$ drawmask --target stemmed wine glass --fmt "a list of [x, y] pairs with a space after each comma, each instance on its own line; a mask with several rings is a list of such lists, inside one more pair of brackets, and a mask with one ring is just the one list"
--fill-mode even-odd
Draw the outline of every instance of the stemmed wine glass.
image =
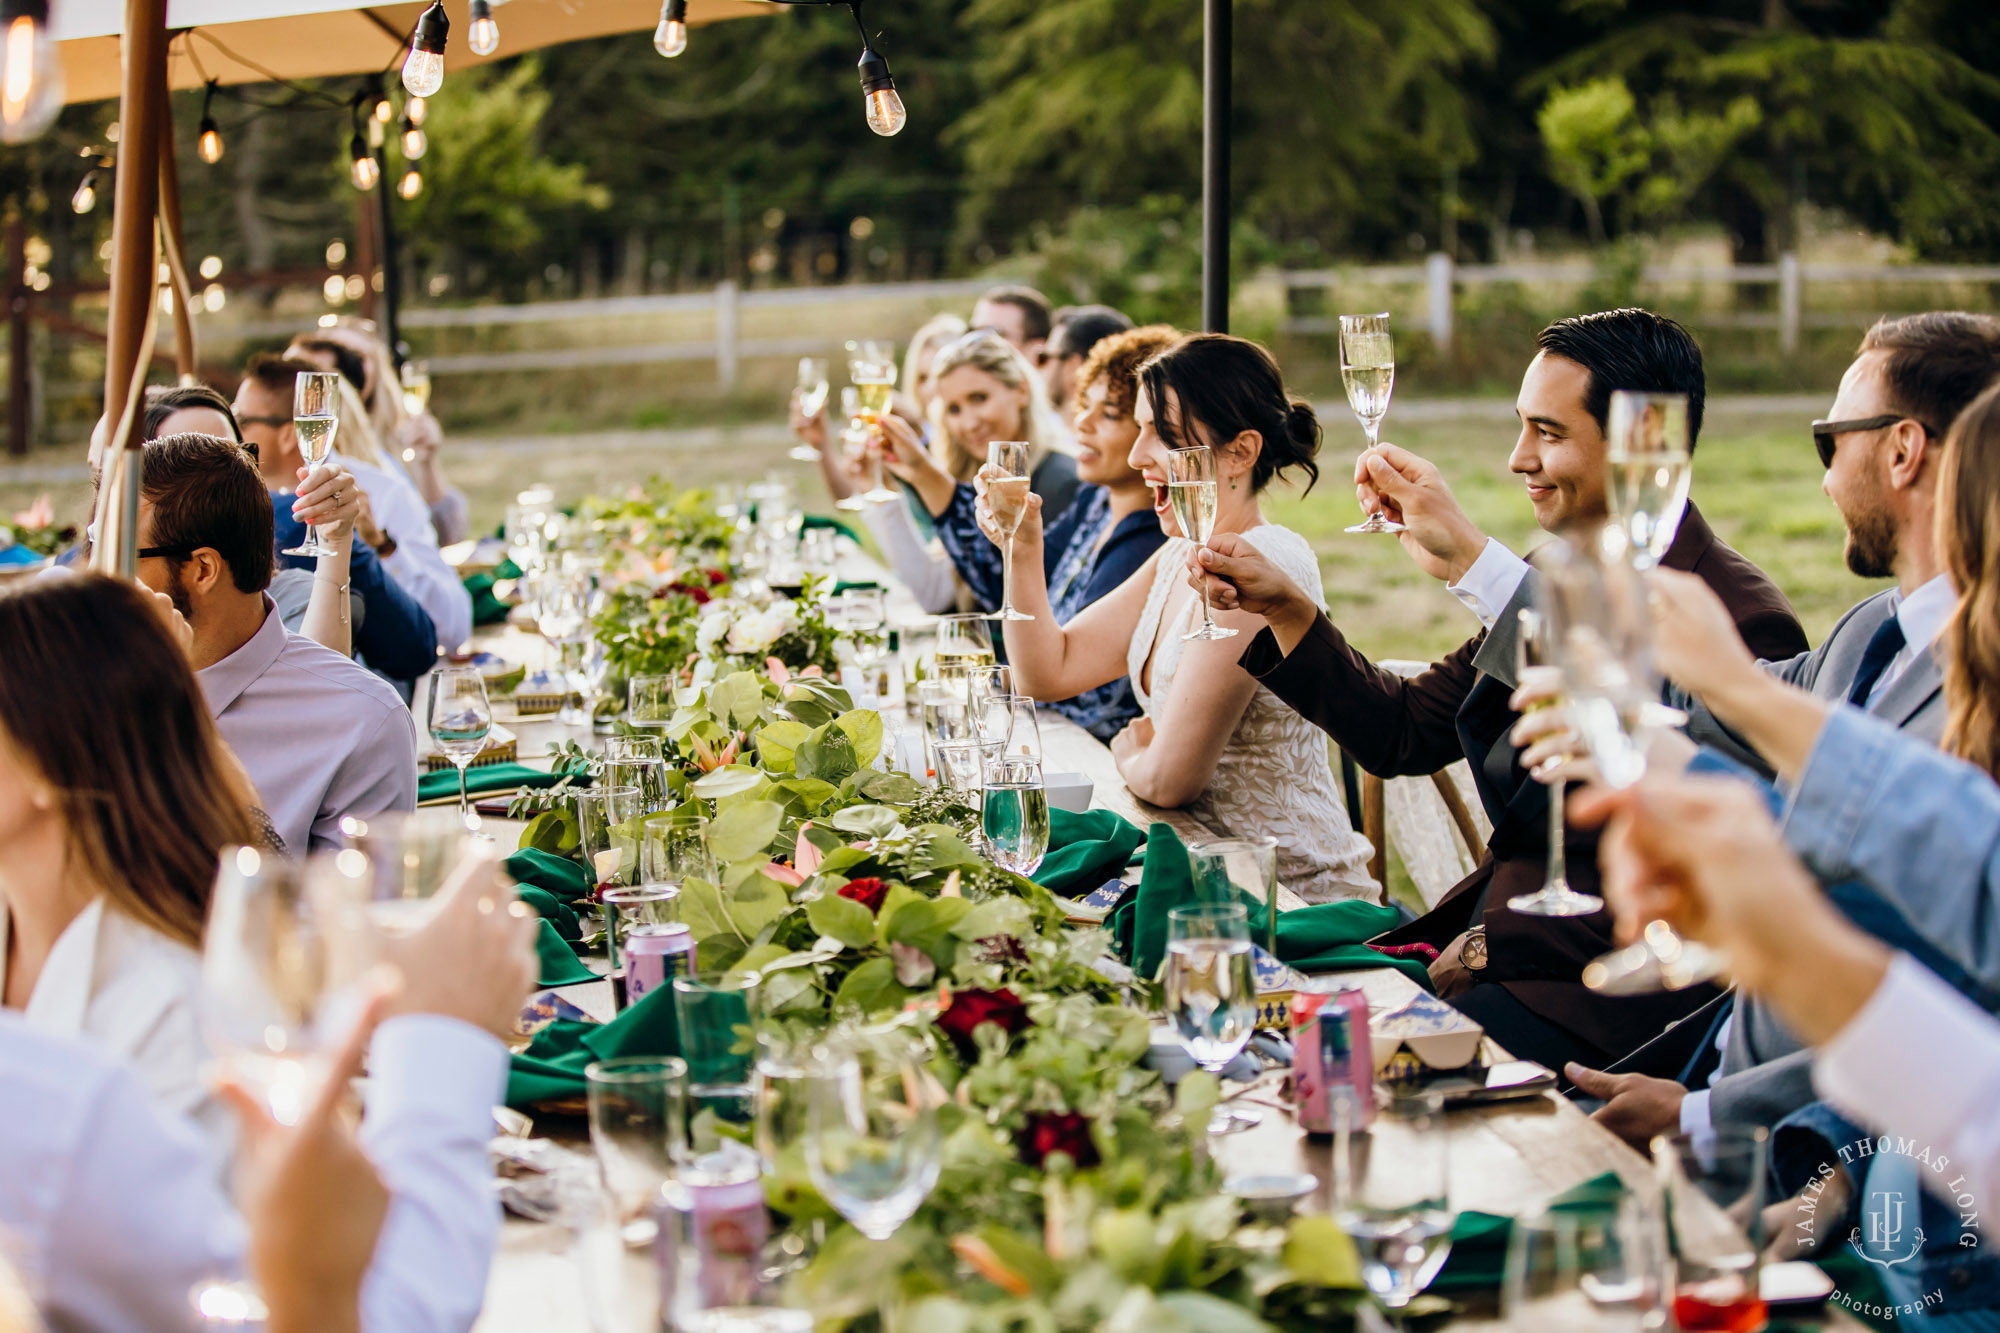
[[1691, 481], [1689, 407], [1686, 395], [1620, 390], [1611, 395], [1607, 419], [1607, 498], [1614, 521], [1626, 530], [1633, 562], [1640, 569], [1652, 568], [1664, 558], [1685, 513]]
[[[323, 464], [332, 452], [338, 427], [339, 377], [336, 373], [307, 372], [296, 375], [294, 428], [302, 460], [310, 470]], [[333, 553], [333, 549], [320, 541], [317, 528], [310, 526], [302, 545], [282, 552], [288, 555], [316, 557]]]
[[433, 674], [429, 695], [428, 714], [429, 733], [439, 750], [451, 760], [459, 772], [460, 818], [468, 829], [478, 827], [467, 794], [467, 769], [483, 748], [493, 724], [492, 711], [479, 670], [469, 667], [439, 667]]
[[[799, 411], [808, 421], [817, 416], [825, 406], [829, 395], [829, 364], [825, 357], [806, 356], [800, 358], [798, 365], [797, 388]], [[795, 461], [816, 462], [821, 456], [820, 450], [810, 444], [800, 443], [791, 448], [789, 456]]]
[[[1393, 342], [1387, 313], [1340, 316], [1341, 373], [1350, 406], [1364, 428], [1370, 452], [1379, 445], [1380, 424], [1388, 408], [1393, 387], [1395, 366]], [[1370, 513], [1363, 522], [1345, 529], [1350, 533], [1396, 533], [1404, 530], [1404, 525], [1386, 518], [1378, 511]]]
[[988, 480], [986, 487], [987, 500], [996, 524], [1005, 540], [1000, 543], [1003, 563], [1002, 605], [987, 618], [1002, 621], [1026, 621], [1035, 617], [1015, 610], [1011, 600], [1012, 540], [1020, 525], [1030, 491], [1029, 444], [1024, 441], [994, 441], [989, 444], [988, 463], [1002, 470], [1006, 475]]
[[[850, 378], [857, 391], [859, 410], [856, 419], [872, 433], [879, 428], [879, 420], [888, 412], [897, 376], [897, 370], [890, 345], [885, 342], [869, 340], [848, 343]], [[899, 493], [887, 485], [884, 464], [878, 460], [875, 466], [873, 487], [860, 497], [864, 501], [883, 502], [901, 499]]]
[[1401, 1313], [1439, 1272], [1449, 1254], [1454, 1216], [1450, 1203], [1449, 1140], [1439, 1096], [1398, 1098], [1366, 1134], [1338, 1134], [1332, 1181], [1335, 1217], [1358, 1251], [1363, 1282], [1400, 1325]]
[[914, 1214], [935, 1185], [941, 1169], [942, 1140], [935, 1108], [943, 1095], [924, 1070], [915, 1048], [901, 1033], [863, 1034], [822, 1048], [810, 1073], [804, 1154], [809, 1175], [819, 1194], [862, 1234], [876, 1241], [886, 1240]]
[[[1184, 537], [1198, 546], [1205, 546], [1213, 534], [1217, 507], [1217, 489], [1213, 451], [1205, 445], [1168, 451], [1169, 498], [1176, 521]], [[1207, 590], [1207, 581], [1205, 576], [1201, 601], [1203, 626], [1182, 636], [1187, 641], [1220, 639], [1237, 636], [1237, 629], [1218, 626], [1213, 622]]]
[[[1564, 779], [1558, 776], [1548, 785], [1548, 854], [1545, 884], [1535, 893], [1510, 897], [1509, 908], [1526, 914], [1562, 917], [1588, 915], [1603, 908], [1602, 898], [1573, 890], [1567, 881], [1565, 858]], [[1517, 682], [1526, 686], [1531, 673], [1561, 674], [1551, 653], [1540, 615], [1533, 608], [1523, 608], [1519, 613], [1517, 644]], [[1552, 698], [1532, 705], [1530, 711], [1562, 706], [1560, 699]]]
[[590, 719], [589, 713], [571, 705], [571, 695], [582, 696], [581, 670], [583, 649], [588, 640], [589, 608], [592, 590], [590, 575], [584, 571], [552, 570], [536, 577], [536, 627], [557, 657], [556, 677], [563, 698], [558, 716], [563, 725], [587, 725]]
[[[1650, 732], [1685, 722], [1685, 715], [1659, 704], [1659, 682], [1651, 657], [1651, 619], [1643, 580], [1628, 558], [1624, 528], [1606, 525], [1595, 548], [1586, 550], [1568, 542], [1550, 543], [1536, 558], [1543, 577], [1535, 585], [1552, 652], [1562, 671], [1571, 719], [1603, 782], [1621, 789], [1644, 777]], [[1664, 922], [1649, 923], [1641, 941], [1597, 958], [1584, 967], [1582, 979], [1589, 988], [1611, 994], [1636, 994], [1684, 988], [1716, 977], [1726, 969], [1722, 954], [1695, 941], [1684, 940]]]
[[[841, 434], [841, 441], [850, 449], [857, 449], [866, 442], [868, 431], [863, 419], [859, 390], [851, 384], [841, 389], [841, 415], [845, 422]], [[837, 501], [835, 506], [843, 511], [855, 512], [866, 510], [867, 502], [864, 493], [858, 491]]]
[[[1166, 1011], [1186, 1052], [1202, 1069], [1218, 1075], [1240, 1055], [1255, 1029], [1257, 1008], [1253, 954], [1246, 908], [1239, 904], [1207, 904], [1171, 909], [1168, 915], [1169, 940], [1165, 977]], [[1255, 1125], [1262, 1117], [1244, 1109], [1217, 1107], [1206, 1129], [1211, 1134], [1231, 1134]]]

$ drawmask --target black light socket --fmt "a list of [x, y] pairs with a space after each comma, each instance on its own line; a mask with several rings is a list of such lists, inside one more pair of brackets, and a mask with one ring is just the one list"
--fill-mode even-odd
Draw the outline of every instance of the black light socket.
[[442, 54], [446, 48], [450, 22], [441, 0], [435, 0], [420, 16], [413, 34], [412, 44], [417, 49], [434, 54]]
[[864, 94], [893, 89], [894, 84], [886, 58], [871, 46], [865, 48], [858, 62], [857, 67]]

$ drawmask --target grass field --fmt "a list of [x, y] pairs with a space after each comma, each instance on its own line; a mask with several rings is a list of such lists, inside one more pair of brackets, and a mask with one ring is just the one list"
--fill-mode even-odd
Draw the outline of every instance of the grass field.
[[[1815, 642], [1841, 613], [1877, 586], [1848, 575], [1841, 560], [1842, 524], [1818, 488], [1821, 474], [1803, 419], [1717, 407], [1705, 426], [1696, 462], [1695, 499], [1720, 534], [1766, 570], [1788, 594]], [[668, 435], [660, 432], [513, 440], [459, 439], [450, 454], [452, 478], [470, 495], [478, 522], [497, 526], [508, 498], [534, 480], [545, 480], [566, 500], [663, 476], [683, 486], [756, 478], [773, 469], [794, 473], [808, 508], [829, 509], [808, 466], [787, 461], [783, 433], [755, 427], [739, 431]], [[1344, 534], [1358, 514], [1345, 476], [1361, 432], [1345, 414], [1330, 416], [1322, 484], [1306, 497], [1280, 489], [1267, 502], [1267, 516], [1307, 535], [1316, 546], [1332, 615], [1359, 648], [1377, 658], [1430, 658], [1448, 651], [1476, 627], [1471, 617], [1442, 587], [1416, 570], [1394, 539]], [[1519, 482], [1505, 470], [1514, 429], [1498, 403], [1473, 414], [1398, 424], [1392, 414], [1388, 437], [1436, 461], [1474, 521], [1519, 551], [1539, 536]], [[46, 484], [0, 466], [0, 511], [12, 513], [46, 490], [66, 520], [84, 516], [88, 487], [76, 482]], [[41, 451], [32, 460], [42, 466], [74, 463], [74, 455]]]

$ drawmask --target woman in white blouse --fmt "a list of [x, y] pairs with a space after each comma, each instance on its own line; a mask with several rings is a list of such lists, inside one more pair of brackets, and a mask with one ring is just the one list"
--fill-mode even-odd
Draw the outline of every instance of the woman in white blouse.
[[131, 1062], [163, 1109], [195, 1120], [221, 1144], [228, 1124], [203, 1075], [207, 1053], [197, 1016], [202, 931], [219, 851], [225, 845], [258, 841], [246, 782], [219, 740], [165, 603], [124, 582], [86, 575], [32, 583], [0, 600], [0, 810], [0, 1004], [48, 1031], [78, 1037]]

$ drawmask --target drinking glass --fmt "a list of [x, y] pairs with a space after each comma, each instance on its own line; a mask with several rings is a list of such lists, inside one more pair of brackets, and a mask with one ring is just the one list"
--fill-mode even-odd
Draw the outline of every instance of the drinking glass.
[[709, 821], [693, 809], [681, 808], [647, 818], [642, 831], [642, 869], [646, 882], [681, 886], [691, 879], [715, 884], [718, 878], [715, 865], [707, 844]]
[[1049, 810], [1041, 766], [1038, 760], [997, 757], [986, 763], [982, 807], [982, 827], [988, 854], [1002, 867], [1020, 875], [1032, 875], [1047, 854], [1050, 832]]
[[1437, 1274], [1449, 1254], [1454, 1217], [1449, 1200], [1449, 1139], [1438, 1097], [1400, 1099], [1378, 1117], [1369, 1134], [1340, 1134], [1334, 1164], [1333, 1194], [1336, 1220], [1357, 1247], [1364, 1284], [1395, 1318]]
[[1767, 1310], [1760, 1291], [1760, 1254], [1765, 1241], [1762, 1218], [1768, 1158], [1768, 1132], [1762, 1127], [1724, 1126], [1698, 1140], [1685, 1135], [1659, 1136], [1652, 1143], [1654, 1165], [1661, 1187], [1672, 1276], [1672, 1305], [1675, 1324], [1686, 1333], [1754, 1333], [1767, 1323]]
[[755, 972], [704, 971], [674, 980], [675, 1008], [683, 1054], [689, 1067], [690, 1133], [695, 1153], [712, 1151], [725, 1136], [747, 1142], [752, 1134], [756, 1024], [759, 1012], [759, 978]]
[[887, 623], [885, 593], [879, 588], [856, 588], [832, 596], [827, 600], [826, 613], [829, 623], [843, 632], [865, 634], [879, 632]]
[[929, 775], [943, 781], [943, 770], [938, 754], [939, 744], [976, 740], [972, 716], [959, 680], [927, 679], [918, 682], [917, 692]]
[[430, 735], [435, 745], [456, 767], [459, 780], [459, 818], [466, 829], [476, 829], [479, 822], [471, 808], [467, 788], [467, 770], [484, 747], [494, 721], [481, 674], [476, 667], [438, 667], [432, 675], [427, 714]]
[[[1186, 1052], [1201, 1068], [1218, 1075], [1239, 1056], [1254, 1031], [1257, 1009], [1253, 956], [1246, 910], [1241, 904], [1207, 904], [1170, 909], [1165, 988], [1166, 1011]], [[1240, 1109], [1217, 1107], [1207, 1128], [1210, 1134], [1234, 1133], [1257, 1123], [1262, 1117]]]
[[685, 1102], [688, 1084], [688, 1064], [677, 1057], [621, 1057], [592, 1063], [585, 1069], [591, 1141], [605, 1189], [617, 1206], [623, 1238], [628, 1245], [648, 1245], [658, 1234], [651, 1207], [662, 1186], [673, 1177], [675, 1161], [685, 1140]]
[[[1544, 885], [1535, 893], [1510, 897], [1509, 908], [1527, 914], [1557, 917], [1580, 916], [1594, 913], [1603, 907], [1602, 898], [1573, 890], [1566, 879], [1565, 853], [1564, 781], [1560, 776], [1548, 785], [1548, 844], [1547, 867]], [[1519, 611], [1517, 646], [1517, 684], [1527, 685], [1531, 673], [1560, 673], [1544, 631], [1541, 615], [1531, 607]], [[1530, 711], [1563, 706], [1560, 699], [1552, 698], [1534, 705]]]
[[1656, 566], [1666, 553], [1685, 514], [1691, 480], [1689, 405], [1686, 395], [1619, 390], [1611, 394], [1607, 418], [1607, 496], [1613, 520], [1626, 530], [1635, 564], [1642, 569]]
[[1617, 1203], [1597, 1208], [1556, 1208], [1515, 1220], [1510, 1233], [1501, 1294], [1503, 1321], [1513, 1328], [1562, 1333], [1636, 1333], [1655, 1325], [1660, 1303], [1660, 1276], [1653, 1261], [1659, 1245], [1657, 1214], [1637, 1196], [1628, 1194]]
[[671, 800], [667, 787], [667, 765], [663, 759], [606, 759], [602, 779], [609, 786], [636, 788], [640, 793], [642, 813], [649, 814], [667, 809]]
[[1277, 886], [1277, 838], [1270, 836], [1195, 840], [1187, 844], [1194, 888], [1203, 900], [1227, 905], [1238, 901], [1238, 891], [1266, 907], [1264, 949], [1276, 957]]
[[647, 729], [663, 735], [676, 710], [675, 697], [677, 678], [670, 675], [645, 675], [631, 677], [628, 683], [628, 721], [633, 727]]
[[607, 939], [607, 955], [614, 974], [625, 967], [624, 945], [631, 935], [677, 924], [680, 887], [676, 884], [655, 882], [643, 877], [637, 885], [602, 889], [598, 898], [603, 906]]
[[1035, 617], [1015, 610], [1011, 601], [1012, 540], [1023, 518], [1031, 483], [1029, 463], [1030, 447], [1026, 441], [994, 441], [989, 444], [988, 464], [1003, 470], [1006, 475], [987, 481], [987, 498], [997, 526], [1005, 538], [1000, 544], [1003, 562], [1003, 593], [1001, 607], [987, 618], [1000, 621], [1030, 620]]
[[536, 628], [554, 653], [557, 663], [556, 677], [562, 693], [561, 720], [568, 725], [578, 725], [589, 720], [575, 717], [569, 701], [572, 694], [581, 694], [581, 684], [572, 668], [581, 654], [574, 651], [588, 639], [592, 585], [588, 573], [553, 569], [533, 577]]
[[805, 1156], [809, 1176], [821, 1196], [866, 1237], [885, 1241], [916, 1212], [937, 1181], [941, 1166], [941, 1137], [936, 1113], [937, 1091], [912, 1044], [892, 1032], [872, 1040], [855, 1040], [829, 1048], [810, 1081]]
[[[406, 414], [410, 416], [419, 416], [427, 411], [431, 393], [431, 380], [427, 361], [412, 359], [402, 362], [399, 372], [403, 403]], [[414, 450], [406, 452], [405, 461], [413, 460]]]
[[661, 739], [654, 735], [614, 735], [606, 738], [606, 756], [608, 761], [665, 761]]
[[1011, 758], [1025, 758], [1041, 762], [1044, 758], [1035, 701], [1025, 695], [1011, 694], [1006, 696], [1011, 714], [1004, 752]]
[[[799, 359], [797, 374], [797, 394], [800, 413], [809, 420], [817, 416], [826, 405], [829, 392], [829, 364], [825, 357], [806, 356]], [[817, 462], [821, 456], [820, 450], [809, 444], [799, 443], [790, 450], [790, 458], [803, 462]]]
[[997, 674], [1006, 668], [975, 669], [968, 680], [968, 705], [973, 722], [974, 733], [982, 741], [1000, 744], [1004, 749], [1010, 741], [1014, 719], [1013, 696], [998, 686]]
[[802, 571], [829, 580], [836, 578], [838, 571], [838, 557], [837, 534], [832, 528], [815, 528], [801, 533], [798, 549], [798, 561]]
[[752, 1143], [767, 1171], [778, 1171], [781, 1157], [795, 1146], [801, 1149], [809, 1127], [809, 1077], [817, 1071], [811, 1046], [778, 1033], [761, 1031], [755, 1035], [755, 1048]]
[[641, 792], [634, 787], [600, 787], [576, 792], [581, 847], [598, 891], [608, 887], [629, 887], [639, 881], [641, 844], [640, 821], [644, 814]]
[[[340, 377], [337, 373], [306, 372], [296, 375], [294, 425], [301, 458], [308, 469], [317, 469], [331, 455], [337, 433]], [[317, 528], [309, 526], [306, 537], [299, 547], [288, 549], [283, 554], [312, 557], [333, 553], [333, 548], [320, 541]]]
[[[1381, 421], [1387, 412], [1393, 387], [1395, 362], [1389, 315], [1385, 313], [1340, 316], [1341, 373], [1349, 404], [1367, 434], [1367, 449], [1371, 451], [1378, 446]], [[1387, 519], [1379, 511], [1371, 512], [1363, 522], [1345, 529], [1350, 533], [1396, 533], [1405, 529], [1403, 524]]]
[[[1651, 618], [1643, 579], [1627, 558], [1625, 530], [1608, 524], [1588, 547], [1565, 540], [1547, 543], [1536, 553], [1538, 606], [1553, 659], [1561, 669], [1571, 719], [1603, 782], [1621, 788], [1637, 783], [1646, 771], [1648, 741], [1652, 730], [1685, 722], [1685, 715], [1659, 704], [1660, 683], [1651, 658]], [[1684, 988], [1716, 977], [1727, 969], [1721, 953], [1697, 942], [1684, 940], [1664, 922], [1654, 921], [1635, 944], [1602, 955], [1585, 966], [1581, 978], [1588, 987], [1609, 994], [1639, 994]]]
[[341, 821], [341, 830], [348, 847], [361, 854], [369, 879], [365, 894], [367, 919], [374, 928], [388, 934], [406, 934], [422, 926], [433, 913], [435, 897], [469, 859], [493, 855], [492, 843], [472, 836], [462, 822], [445, 810], [422, 809], [410, 812], [388, 811], [364, 817], [348, 816]]
[[[841, 434], [842, 443], [851, 451], [867, 443], [869, 429], [862, 415], [860, 391], [850, 384], [841, 389], [841, 413], [845, 422]], [[850, 512], [866, 510], [867, 502], [863, 494], [858, 491], [839, 500], [836, 508]]]
[[938, 677], [943, 678], [972, 667], [994, 665], [996, 660], [987, 618], [984, 614], [972, 613], [940, 616], [937, 621], [934, 659]]
[[939, 780], [943, 786], [967, 795], [974, 805], [979, 805], [984, 786], [986, 767], [1001, 757], [1000, 742], [987, 742], [973, 738], [962, 740], [940, 740], [936, 745]]
[[[897, 376], [897, 367], [892, 355], [881, 355], [890, 346], [886, 343], [870, 345], [851, 344], [849, 369], [859, 408], [856, 418], [871, 435], [879, 429], [879, 421], [888, 411]], [[874, 486], [862, 495], [863, 501], [880, 502], [900, 499], [900, 493], [886, 485], [885, 466], [879, 459], [874, 466]]]
[[[1205, 446], [1168, 451], [1169, 498], [1172, 510], [1183, 537], [1200, 547], [1206, 545], [1213, 533], [1217, 507], [1216, 480], [1213, 451]], [[1213, 622], [1207, 588], [1207, 579], [1204, 575], [1201, 602], [1203, 622], [1201, 627], [1182, 636], [1184, 640], [1211, 640], [1237, 636], [1238, 630], [1218, 626]]]

